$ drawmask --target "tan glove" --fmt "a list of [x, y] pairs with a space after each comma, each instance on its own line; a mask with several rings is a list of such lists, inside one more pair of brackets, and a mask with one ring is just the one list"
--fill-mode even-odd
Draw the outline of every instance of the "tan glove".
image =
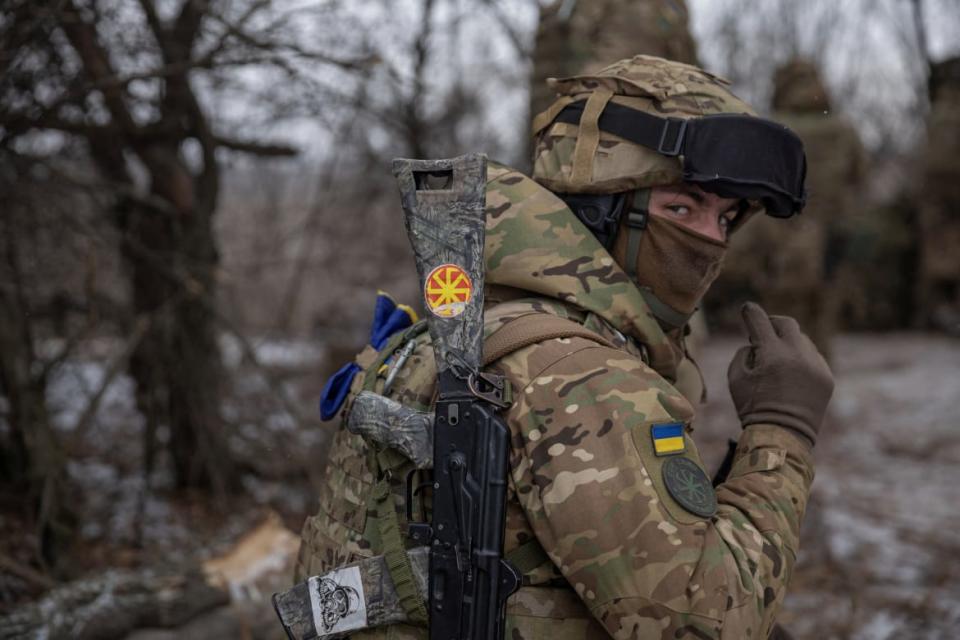
[[738, 350], [728, 369], [729, 390], [743, 427], [758, 423], [778, 425], [799, 433], [814, 443], [833, 390], [834, 382], [829, 366], [808, 337], [803, 334], [795, 320], [784, 316], [768, 316], [760, 306], [754, 303], [746, 303], [741, 310], [750, 344]]

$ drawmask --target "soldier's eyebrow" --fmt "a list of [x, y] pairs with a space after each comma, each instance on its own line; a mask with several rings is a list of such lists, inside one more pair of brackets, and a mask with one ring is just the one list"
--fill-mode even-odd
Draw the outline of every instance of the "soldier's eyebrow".
[[671, 186], [661, 188], [666, 192], [675, 195], [684, 195], [690, 198], [700, 205], [704, 204], [705, 200], [704, 194], [698, 189], [694, 187], [686, 185], [675, 185]]

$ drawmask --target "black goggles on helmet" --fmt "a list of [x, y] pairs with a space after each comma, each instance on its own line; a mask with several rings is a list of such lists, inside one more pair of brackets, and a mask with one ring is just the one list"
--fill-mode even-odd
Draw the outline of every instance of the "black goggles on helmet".
[[[663, 118], [612, 102], [607, 104], [598, 121], [600, 129], [670, 157], [682, 156], [684, 179], [722, 197], [751, 199], [762, 202], [768, 213], [776, 217], [787, 218], [801, 211], [806, 201], [804, 186], [806, 171], [805, 153], [800, 138], [786, 126], [762, 118], [738, 114], [714, 114], [689, 119]], [[579, 101], [564, 108], [557, 116], [556, 122], [579, 124], [586, 101]]]

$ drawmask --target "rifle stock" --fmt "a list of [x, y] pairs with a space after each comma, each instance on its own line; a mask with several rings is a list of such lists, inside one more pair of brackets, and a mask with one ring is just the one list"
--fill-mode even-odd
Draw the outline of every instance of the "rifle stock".
[[430, 541], [429, 588], [430, 640], [499, 640], [504, 634], [504, 606], [507, 597], [519, 587], [520, 577], [515, 568], [502, 558], [510, 430], [496, 412], [503, 407], [504, 380], [479, 372], [482, 359], [486, 156], [475, 154], [447, 160], [394, 160], [393, 169], [399, 183], [408, 234], [412, 244], [428, 310], [428, 323], [437, 364], [439, 393], [434, 416], [434, 474], [432, 523], [411, 523], [411, 538]]

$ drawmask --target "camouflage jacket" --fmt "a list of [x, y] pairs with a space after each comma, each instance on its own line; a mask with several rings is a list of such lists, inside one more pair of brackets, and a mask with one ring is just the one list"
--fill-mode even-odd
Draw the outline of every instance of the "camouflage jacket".
[[[685, 364], [679, 336], [664, 335], [634, 285], [557, 197], [520, 173], [492, 163], [488, 171], [486, 260], [489, 285], [486, 333], [523, 314], [550, 313], [573, 319], [605, 338], [613, 347], [580, 337], [550, 339], [511, 353], [491, 367], [510, 379], [514, 402], [504, 415], [513, 434], [505, 554], [535, 538], [550, 559], [525, 575], [523, 588], [508, 601], [507, 638], [766, 638], [770, 631], [797, 556], [799, 527], [813, 476], [810, 448], [777, 426], [753, 425], [743, 433], [729, 479], [716, 490], [716, 511], [709, 517], [690, 512], [665, 488], [665, 462], [680, 457], [703, 469], [689, 426], [695, 414], [692, 404], [672, 383]], [[297, 580], [379, 551], [366, 506], [374, 481], [369, 453], [362, 440], [341, 427], [334, 438], [318, 514], [305, 522]], [[389, 395], [421, 411], [430, 409], [435, 373], [428, 335], [423, 333]], [[658, 457], [651, 439], [651, 426], [667, 422], [684, 424], [683, 453]], [[403, 625], [360, 634], [355, 637], [426, 638], [426, 629]], [[370, 367], [378, 355], [370, 347], [357, 358], [362, 367]], [[404, 511], [401, 481], [394, 488], [398, 513]], [[375, 379], [373, 389], [381, 391], [383, 381]], [[364, 387], [358, 377], [351, 393]]]

